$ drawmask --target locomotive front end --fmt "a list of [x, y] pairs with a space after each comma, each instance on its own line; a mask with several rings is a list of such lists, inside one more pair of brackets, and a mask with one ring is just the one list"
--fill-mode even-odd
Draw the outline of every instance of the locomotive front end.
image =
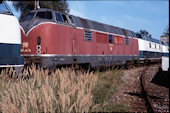
[[23, 57], [24, 55], [24, 60], [26, 65], [30, 65], [33, 63], [43, 67], [44, 68], [49, 67], [48, 64], [49, 63], [51, 64], [49, 57], [48, 59], [49, 54], [52, 54], [52, 52], [49, 52], [55, 49], [56, 48], [52, 49], [49, 48], [56, 44], [52, 44], [55, 42], [51, 37], [55, 37], [53, 36], [56, 31], [55, 30], [54, 32], [56, 23], [53, 22], [53, 16], [50, 10], [48, 9], [41, 9], [40, 11], [38, 10], [30, 11], [24, 19], [20, 21], [21, 25], [21, 32], [22, 40], [21, 53]]

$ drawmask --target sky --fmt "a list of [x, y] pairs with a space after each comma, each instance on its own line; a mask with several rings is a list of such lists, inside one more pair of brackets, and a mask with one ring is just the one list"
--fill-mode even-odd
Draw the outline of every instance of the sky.
[[[169, 27], [169, 0], [118, 0], [106, 0], [108, 1], [100, 0], [91, 0], [93, 1], [87, 0], [69, 0], [68, 3], [70, 11], [70, 14], [92, 20], [111, 25], [127, 29], [136, 32], [142, 29], [146, 30], [151, 34], [153, 38], [155, 38], [159, 40], [161, 35], [162, 35], [164, 30], [168, 25]], [[9, 1], [8, 4], [10, 4], [10, 7], [17, 17], [21, 16], [20, 15], [20, 12], [16, 12], [11, 3]]]

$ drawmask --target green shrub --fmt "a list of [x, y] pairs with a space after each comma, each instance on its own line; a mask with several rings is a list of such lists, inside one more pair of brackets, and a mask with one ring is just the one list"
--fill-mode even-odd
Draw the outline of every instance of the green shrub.
[[116, 92], [118, 91], [118, 87], [122, 82], [123, 84], [123, 80], [120, 78], [124, 75], [123, 74], [121, 70], [114, 69], [110, 69], [112, 70], [109, 70], [105, 72], [99, 72], [98, 70], [97, 74], [98, 72], [98, 80], [92, 93], [94, 97], [93, 98], [93, 102], [94, 102], [93, 104], [95, 105], [92, 109], [93, 112], [105, 112], [122, 111], [126, 111], [127, 109], [124, 105], [118, 104], [110, 104], [109, 101], [115, 93]]

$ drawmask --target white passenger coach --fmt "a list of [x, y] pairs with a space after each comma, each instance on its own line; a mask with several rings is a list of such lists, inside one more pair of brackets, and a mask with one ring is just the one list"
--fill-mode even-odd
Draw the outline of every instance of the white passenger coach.
[[0, 4], [0, 68], [9, 67], [13, 67], [18, 71], [22, 69], [24, 65], [24, 61], [23, 57], [20, 56], [20, 50], [21, 40], [21, 36], [20, 25], [18, 20], [12, 13], [10, 9], [5, 1], [1, 1]]

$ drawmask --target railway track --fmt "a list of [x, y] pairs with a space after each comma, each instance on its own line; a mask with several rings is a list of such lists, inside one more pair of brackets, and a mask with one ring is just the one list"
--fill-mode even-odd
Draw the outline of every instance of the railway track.
[[147, 111], [150, 112], [169, 112], [169, 88], [163, 87], [154, 83], [152, 83], [152, 80], [157, 72], [159, 68], [159, 65], [151, 65], [147, 67], [146, 67], [143, 71], [141, 75], [141, 79], [142, 93], [143, 93], [147, 108]]

